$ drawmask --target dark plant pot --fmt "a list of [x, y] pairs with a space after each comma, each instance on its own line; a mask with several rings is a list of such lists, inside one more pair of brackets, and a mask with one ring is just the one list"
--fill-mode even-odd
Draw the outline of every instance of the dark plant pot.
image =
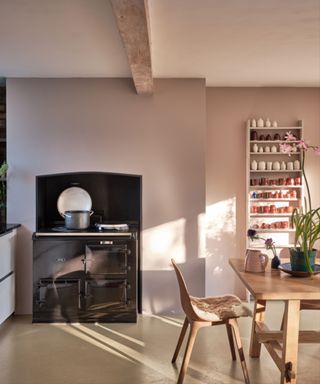
[[[290, 248], [290, 258], [292, 272], [293, 271], [309, 272], [308, 271], [303, 251], [300, 250], [300, 248]], [[312, 269], [314, 270], [315, 260], [317, 251], [314, 248], [312, 251], [308, 251], [308, 255], [310, 264]]]

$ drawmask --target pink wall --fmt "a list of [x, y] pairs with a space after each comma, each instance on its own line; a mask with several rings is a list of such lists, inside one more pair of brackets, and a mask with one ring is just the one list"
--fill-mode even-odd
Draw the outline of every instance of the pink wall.
[[[228, 265], [228, 258], [234, 256], [243, 257], [245, 252], [245, 125], [248, 118], [259, 117], [275, 119], [282, 125], [291, 125], [299, 119], [304, 119], [305, 136], [310, 142], [320, 144], [320, 88], [206, 88], [203, 80], [157, 80], [155, 94], [151, 97], [136, 96], [129, 79], [8, 79], [7, 84], [8, 110], [8, 161], [10, 166], [8, 200], [8, 216], [10, 221], [22, 223], [19, 239], [17, 261], [17, 313], [31, 313], [32, 235], [35, 228], [35, 176], [39, 174], [79, 171], [106, 171], [141, 174], [143, 178], [143, 305], [144, 311], [158, 313], [174, 313], [180, 310], [176, 281], [168, 262], [172, 256], [181, 264], [192, 295], [234, 293], [244, 295], [244, 289], [234, 276]], [[308, 157], [307, 168], [315, 205], [320, 205], [320, 158]], [[207, 213], [207, 247], [204, 254], [203, 228], [205, 205]]]
[[[242, 286], [235, 278], [228, 264], [228, 257], [243, 257], [245, 253], [246, 230], [245, 211], [246, 178], [245, 151], [245, 133], [246, 121], [250, 118], [257, 117], [268, 118], [278, 121], [279, 125], [288, 126], [295, 124], [297, 120], [303, 120], [305, 139], [311, 143], [320, 145], [320, 88], [207, 88], [207, 132], [206, 155], [206, 201], [208, 217], [206, 272], [206, 294], [216, 294], [234, 291], [240, 295], [244, 292]], [[312, 191], [314, 206], [320, 206], [320, 157], [308, 156], [306, 168]]]
[[204, 295], [204, 260], [198, 258], [198, 217], [205, 211], [205, 86], [203, 80], [159, 80], [155, 82], [155, 94], [151, 97], [141, 97], [134, 92], [131, 80], [127, 79], [7, 79], [8, 162], [10, 167], [8, 187], [8, 218], [10, 222], [22, 223], [18, 244], [17, 267], [17, 313], [30, 313], [32, 293], [32, 246], [31, 235], [35, 228], [35, 175], [79, 171], [104, 171], [139, 174], [143, 175], [143, 257], [142, 261], [143, 277], [143, 309], [148, 312], [168, 313], [180, 310], [176, 279], [169, 265], [171, 257], [175, 257], [185, 271], [190, 289], [195, 295]]

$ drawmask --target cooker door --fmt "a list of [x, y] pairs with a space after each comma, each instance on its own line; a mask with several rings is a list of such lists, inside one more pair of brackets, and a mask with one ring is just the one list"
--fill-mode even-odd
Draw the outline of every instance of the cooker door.
[[85, 316], [87, 321], [121, 321], [121, 318], [125, 318], [128, 317], [128, 311], [130, 302], [128, 300], [128, 284], [126, 279], [91, 279], [85, 281]]
[[34, 305], [33, 312], [33, 321], [41, 321], [48, 322], [57, 321], [70, 322], [78, 320], [80, 307], [81, 283], [80, 279], [63, 279], [59, 280], [47, 279], [40, 279], [37, 285], [37, 288], [34, 294], [35, 296], [33, 301]]
[[87, 244], [85, 254], [85, 270], [86, 276], [91, 275], [106, 275], [110, 276], [119, 275], [125, 275], [128, 270], [127, 256], [131, 253], [126, 244], [121, 244], [117, 245], [111, 244]]

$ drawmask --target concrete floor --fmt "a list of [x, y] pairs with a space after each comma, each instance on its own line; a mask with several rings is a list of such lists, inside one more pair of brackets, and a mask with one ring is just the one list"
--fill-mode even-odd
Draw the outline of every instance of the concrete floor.
[[[164, 316], [140, 316], [137, 324], [74, 324], [70, 325], [32, 324], [30, 316], [15, 316], [6, 321], [0, 328], [0, 384], [172, 384], [176, 382], [181, 361], [181, 356], [177, 362], [177, 367], [170, 363], [183, 319]], [[196, 341], [189, 368], [184, 384], [238, 384], [243, 382], [242, 372], [239, 363], [231, 360], [226, 333], [224, 325], [200, 330]], [[248, 355], [248, 347], [251, 322], [249, 318], [240, 319], [241, 334], [252, 384], [276, 384], [280, 382], [280, 373], [264, 348], [260, 359], [251, 359]], [[312, 384], [320, 383], [320, 344], [304, 344], [299, 347], [299, 384], [307, 383]], [[320, 312], [304, 311], [301, 317], [301, 328], [320, 329]], [[267, 319], [270, 326], [279, 327], [282, 314], [282, 303], [271, 303]]]

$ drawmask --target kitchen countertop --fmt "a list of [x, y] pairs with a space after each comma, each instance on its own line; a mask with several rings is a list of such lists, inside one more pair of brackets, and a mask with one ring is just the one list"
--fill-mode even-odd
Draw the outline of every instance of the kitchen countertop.
[[0, 236], [2, 236], [12, 231], [12, 230], [21, 226], [21, 224], [7, 224], [9, 223], [0, 225]]

